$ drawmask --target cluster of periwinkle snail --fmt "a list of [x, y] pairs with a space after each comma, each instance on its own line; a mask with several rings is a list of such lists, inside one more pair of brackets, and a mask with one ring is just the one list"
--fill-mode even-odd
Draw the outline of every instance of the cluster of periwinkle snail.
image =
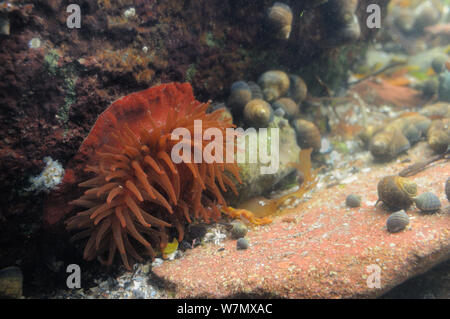
[[[377, 185], [378, 199], [377, 203], [381, 201], [389, 211], [396, 211], [395, 213], [391, 214], [387, 220], [386, 226], [389, 232], [397, 232], [403, 230], [409, 223], [409, 218], [405, 211], [414, 203], [417, 208], [423, 213], [429, 214], [437, 212], [441, 209], [441, 203], [438, 197], [433, 193], [429, 192], [425, 192], [418, 195], [418, 191], [417, 184], [411, 180], [404, 177], [391, 175], [383, 177]], [[450, 178], [448, 178], [445, 184], [445, 190], [447, 198], [450, 202], [449, 186], [450, 182]]]
[[359, 136], [363, 142], [367, 145], [374, 158], [381, 161], [386, 161], [391, 160], [401, 153], [406, 151], [415, 143], [422, 139], [426, 139], [433, 151], [439, 154], [446, 152], [450, 145], [450, 103], [439, 102], [431, 105], [426, 106], [420, 110], [419, 114], [413, 114], [409, 116], [399, 118], [384, 126], [376, 126], [368, 125], [365, 129]]
[[[320, 0], [318, 1], [311, 1], [307, 4], [307, 8], [322, 6], [322, 11], [325, 17], [326, 25], [326, 39], [324, 43], [330, 46], [335, 46], [355, 41], [359, 38], [361, 32], [359, 22], [356, 15], [356, 11], [358, 0]], [[266, 17], [266, 23], [269, 29], [269, 34], [272, 34], [274, 38], [281, 40], [285, 40], [289, 39], [292, 29], [293, 17], [294, 17], [292, 9], [286, 4], [281, 2], [276, 2], [267, 10]]]
[[[440, 211], [441, 207], [441, 203], [438, 197], [433, 193], [429, 192], [425, 192], [418, 195], [418, 191], [417, 184], [411, 180], [405, 177], [390, 175], [382, 178], [377, 185], [378, 199], [377, 203], [382, 202], [385, 208], [390, 211], [395, 211], [388, 218], [386, 222], [386, 227], [389, 233], [394, 233], [399, 232], [406, 228], [409, 223], [410, 219], [408, 215], [405, 211], [414, 203], [417, 208], [423, 213], [430, 214]], [[352, 208], [360, 206], [361, 200], [360, 196], [353, 194], [349, 194], [346, 199], [346, 206]], [[445, 183], [444, 189], [448, 201], [450, 201], [450, 176]]]
[[305, 148], [313, 148], [313, 152], [320, 150], [321, 144], [321, 135], [319, 130], [314, 123], [300, 118], [300, 106], [307, 96], [307, 86], [301, 77], [278, 70], [271, 70], [262, 74], [258, 79], [257, 83], [253, 82], [237, 81], [232, 84], [227, 104], [236, 120], [242, 118], [245, 126], [259, 128], [264, 127], [268, 127], [273, 119], [274, 115], [286, 118], [292, 124], [297, 134], [297, 141], [300, 147]]

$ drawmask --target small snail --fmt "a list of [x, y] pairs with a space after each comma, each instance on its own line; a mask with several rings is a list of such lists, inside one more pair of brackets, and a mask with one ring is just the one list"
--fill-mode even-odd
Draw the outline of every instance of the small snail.
[[231, 234], [232, 238], [237, 239], [245, 237], [245, 234], [246, 236], [248, 230], [246, 226], [246, 225], [239, 221], [236, 221], [232, 222]]
[[413, 198], [417, 195], [417, 185], [413, 182], [406, 178], [398, 176], [387, 176], [382, 178], [379, 182], [377, 186], [378, 198], [377, 202], [383, 202], [388, 209], [393, 210], [404, 209], [408, 209], [413, 202]]
[[390, 215], [387, 220], [386, 225], [387, 229], [390, 233], [394, 233], [399, 232], [406, 228], [406, 227], [409, 223], [410, 220], [408, 215], [406, 214], [404, 210], [401, 210]]
[[427, 140], [430, 146], [435, 152], [440, 154], [446, 152], [450, 144], [450, 118], [438, 120], [433, 121], [427, 133]]
[[336, 46], [355, 41], [360, 37], [361, 31], [358, 19], [355, 13], [357, 8], [358, 0], [330, 0], [324, 4], [324, 12], [327, 19], [327, 45]]
[[434, 194], [430, 192], [425, 192], [427, 193], [423, 193], [413, 199], [416, 205], [417, 209], [418, 207], [422, 212], [429, 213], [435, 212], [437, 211], [441, 208], [441, 204], [439, 198]]
[[233, 83], [231, 87], [230, 94], [227, 105], [232, 109], [236, 111], [242, 110], [247, 103], [251, 100], [252, 96], [251, 90], [249, 86], [246, 82], [242, 81], [238, 81]]
[[253, 99], [246, 104], [244, 110], [244, 119], [246, 123], [250, 126], [261, 127], [265, 127], [269, 124], [273, 117], [273, 113], [272, 108], [266, 101], [259, 99]]
[[434, 58], [433, 59], [431, 65], [432, 68], [436, 74], [439, 74], [445, 70], [446, 70], [446, 66], [445, 65], [448, 60], [448, 57], [445, 55], [440, 55]]
[[272, 7], [269, 8], [267, 12], [267, 22], [270, 29], [274, 32], [275, 38], [285, 40], [289, 38], [292, 28], [292, 24], [293, 16], [292, 11], [289, 6], [283, 3], [279, 2], [275, 2]]
[[248, 248], [249, 247], [249, 243], [247, 239], [245, 238], [239, 238], [236, 243], [236, 249], [239, 250], [244, 250]]
[[378, 160], [386, 161], [396, 157], [399, 154], [409, 149], [410, 147], [410, 143], [408, 140], [398, 128], [391, 126], [393, 127], [387, 128], [376, 134], [375, 134], [370, 143], [369, 149], [372, 155]]
[[252, 99], [264, 99], [262, 91], [258, 84], [254, 83], [256, 82], [249, 81], [248, 84], [248, 85], [250, 88]]
[[411, 145], [419, 141], [423, 137], [424, 137], [431, 124], [431, 120], [424, 116], [420, 115], [415, 115], [413, 116], [409, 116], [401, 119], [402, 121], [400, 127], [405, 137], [407, 138]]
[[313, 148], [313, 152], [319, 151], [321, 147], [321, 135], [319, 130], [314, 123], [302, 119], [294, 120], [294, 127], [296, 131], [297, 135], [297, 142], [301, 148]]
[[409, 10], [404, 9], [406, 10], [402, 10], [399, 14], [395, 16], [394, 21], [395, 26], [397, 26], [399, 30], [406, 34], [410, 33], [412, 31], [415, 19], [414, 14]]
[[[425, 134], [431, 124], [431, 120], [424, 116], [419, 114], [412, 115], [398, 118], [393, 121], [373, 135], [370, 142], [369, 148], [373, 156], [378, 160], [382, 160], [384, 161], [393, 159], [399, 154], [409, 149], [411, 145], [420, 140]], [[360, 135], [361, 138], [369, 139], [369, 132], [362, 132], [368, 136]]]
[[280, 98], [275, 101], [272, 105], [275, 109], [281, 109], [284, 111], [284, 115], [289, 119], [294, 119], [299, 113], [299, 107], [297, 103], [296, 102], [289, 98]]
[[436, 95], [438, 93], [439, 81], [435, 78], [431, 78], [427, 80], [426, 80], [422, 83], [420, 88], [424, 97], [429, 99]]
[[368, 125], [362, 132], [358, 134], [358, 136], [364, 144], [365, 147], [368, 147], [370, 143], [373, 136], [377, 133], [382, 130], [382, 126]]
[[450, 118], [450, 103], [440, 102], [432, 104], [431, 104], [424, 107], [419, 111], [420, 114], [431, 118], [446, 118], [444, 117]]
[[416, 13], [416, 17], [415, 19], [413, 28], [417, 31], [423, 31], [424, 28], [428, 26], [436, 24], [439, 20], [440, 18], [440, 14], [439, 10], [432, 5], [428, 3], [428, 5], [425, 1], [424, 5], [420, 6], [415, 10], [419, 11]]
[[357, 195], [353, 194], [351, 194], [346, 197], [346, 206], [354, 208], [356, 207], [360, 207], [361, 205], [361, 197]]
[[289, 88], [290, 84], [290, 80], [288, 76], [285, 72], [276, 70], [271, 70], [273, 71], [268, 71], [262, 74], [258, 79], [258, 83], [261, 88], [263, 92], [264, 98], [266, 101], [271, 102], [279, 98], [284, 96], [287, 92]]
[[291, 75], [289, 76], [290, 80], [290, 86], [288, 94], [289, 97], [295, 101], [295, 102], [300, 103], [306, 99], [307, 95], [307, 87], [305, 83], [302, 78], [296, 75]]

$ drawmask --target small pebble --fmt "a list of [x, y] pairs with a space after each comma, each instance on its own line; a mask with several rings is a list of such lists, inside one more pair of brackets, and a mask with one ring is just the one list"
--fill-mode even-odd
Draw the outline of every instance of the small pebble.
[[360, 196], [353, 194], [351, 194], [347, 196], [346, 201], [346, 205], [349, 207], [360, 207], [361, 205], [361, 198]]
[[248, 240], [245, 238], [239, 238], [237, 241], [237, 242], [236, 246], [237, 250], [244, 250], [248, 248], [249, 246]]

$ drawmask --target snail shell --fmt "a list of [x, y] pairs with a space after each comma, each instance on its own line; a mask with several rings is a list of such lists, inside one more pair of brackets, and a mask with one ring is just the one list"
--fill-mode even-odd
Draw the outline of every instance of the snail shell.
[[276, 70], [271, 70], [273, 71], [268, 71], [262, 74], [258, 80], [258, 83], [261, 88], [263, 92], [264, 98], [266, 101], [271, 102], [279, 98], [284, 96], [287, 92], [289, 88], [290, 84], [290, 80], [288, 76], [285, 72]]
[[352, 208], [356, 207], [360, 207], [361, 205], [361, 197], [357, 195], [353, 194], [351, 194], [346, 197], [346, 204], [348, 207], [352, 207]]
[[439, 83], [438, 79], [434, 78], [430, 78], [432, 79], [425, 80], [422, 84], [420, 88], [425, 98], [431, 98], [437, 94], [438, 92]]
[[232, 221], [232, 227], [231, 232], [232, 238], [237, 239], [245, 237], [245, 234], [246, 236], [248, 230], [246, 226], [242, 222], [238, 221], [234, 221], [233, 223]]
[[420, 6], [417, 8], [418, 12], [416, 13], [416, 17], [414, 22], [414, 26], [413, 26], [416, 31], [423, 31], [424, 28], [428, 26], [436, 24], [438, 22], [440, 18], [440, 14], [439, 10], [432, 5], [425, 2], [424, 5]]
[[266, 101], [259, 99], [253, 99], [246, 104], [244, 110], [244, 119], [246, 123], [250, 126], [258, 127], [265, 127], [269, 124], [273, 117], [273, 113], [272, 108]]
[[413, 198], [417, 195], [417, 185], [413, 182], [406, 178], [398, 176], [387, 176], [382, 178], [379, 182], [377, 186], [378, 197], [378, 201], [382, 202], [386, 205], [388, 209], [393, 210], [404, 209], [408, 209], [413, 202]]
[[300, 103], [306, 99], [307, 95], [307, 87], [305, 83], [302, 78], [296, 75], [291, 75], [289, 76], [290, 80], [290, 86], [288, 94], [289, 97], [295, 101], [295, 102]]
[[327, 21], [327, 38], [326, 45], [336, 46], [355, 41], [360, 37], [361, 31], [358, 19], [355, 13], [357, 8], [358, 0], [329, 0], [324, 6], [324, 10]]
[[436, 119], [439, 118], [446, 118], [444, 117], [450, 118], [450, 103], [440, 102], [432, 104], [431, 104], [424, 107], [419, 111], [420, 114], [424, 116]]
[[231, 89], [230, 95], [227, 103], [230, 108], [236, 111], [242, 110], [245, 106], [251, 99], [252, 98], [252, 94], [251, 90], [249, 86], [246, 82], [242, 81], [237, 81], [232, 84]]
[[236, 243], [236, 249], [239, 250], [244, 250], [248, 248], [249, 247], [249, 243], [247, 239], [245, 238], [239, 238]]
[[297, 142], [301, 148], [313, 148], [313, 152], [319, 151], [321, 147], [321, 135], [319, 130], [314, 123], [301, 119], [297, 119], [299, 120], [294, 121], [294, 127], [297, 134]]
[[409, 223], [409, 217], [405, 212], [404, 210], [401, 210], [390, 215], [387, 220], [386, 224], [387, 230], [391, 233], [395, 233], [401, 231], [406, 228], [406, 227]]
[[294, 119], [299, 113], [299, 107], [297, 103], [291, 99], [289, 98], [281, 98], [277, 100], [271, 105], [276, 109], [281, 109], [284, 111], [284, 115], [288, 118], [290, 119]]
[[274, 111], [274, 115], [279, 117], [283, 117], [287, 114], [286, 113], [282, 108], [276, 108]]
[[370, 143], [373, 136], [384, 128], [380, 127], [382, 126], [368, 125], [362, 132], [358, 134], [358, 136], [364, 144], [366, 148], [367, 147], [368, 147]]
[[448, 178], [447, 179], [445, 185], [445, 190], [446, 196], [447, 198], [449, 202], [450, 200], [450, 177]]
[[398, 128], [392, 126], [387, 128], [376, 134], [372, 139], [370, 144], [369, 149], [371, 153], [377, 160], [381, 160], [386, 161], [396, 157], [399, 154], [409, 149], [410, 147], [410, 143], [408, 140]]
[[446, 118], [446, 119], [437, 120], [433, 121], [427, 133], [427, 140], [430, 146], [435, 152], [440, 154], [446, 152], [449, 146], [450, 142], [450, 119]]
[[414, 199], [416, 206], [423, 212], [427, 212], [429, 213], [434, 212], [440, 209], [441, 208], [441, 204], [439, 198], [434, 194], [430, 192], [426, 192], [421, 194]]
[[407, 34], [411, 32], [413, 28], [415, 19], [414, 14], [409, 10], [402, 10], [394, 19], [394, 23], [403, 33]]
[[445, 65], [448, 60], [448, 57], [445, 55], [440, 55], [434, 58], [433, 59], [431, 65], [432, 68], [436, 74], [439, 74], [445, 70], [446, 70], [446, 65]]
[[411, 145], [419, 141], [425, 135], [431, 124], [431, 120], [424, 116], [420, 115], [411, 116], [402, 118], [401, 127], [400, 125], [403, 134], [407, 138]]
[[289, 6], [283, 3], [279, 2], [275, 2], [272, 7], [269, 8], [267, 12], [267, 21], [269, 26], [275, 34], [275, 38], [280, 39], [286, 40], [289, 38], [292, 28], [292, 24], [293, 16], [292, 11]]
[[250, 81], [249, 80], [248, 85], [250, 88], [252, 96], [252, 99], [264, 99], [262, 91], [259, 85], [254, 82]]
[[421, 133], [421, 135], [425, 136], [427, 131], [431, 125], [432, 121], [426, 117], [422, 115], [413, 115], [415, 116], [411, 116], [403, 118], [404, 122], [406, 123], [403, 128], [403, 132], [409, 125], [414, 125], [417, 130]]

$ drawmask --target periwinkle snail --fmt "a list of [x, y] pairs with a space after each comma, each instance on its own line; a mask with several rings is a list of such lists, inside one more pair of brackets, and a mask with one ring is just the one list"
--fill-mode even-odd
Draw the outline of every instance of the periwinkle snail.
[[302, 119], [298, 119], [294, 121], [294, 128], [297, 134], [297, 141], [300, 147], [305, 148], [313, 148], [313, 151], [316, 152], [320, 150], [321, 146], [321, 135], [319, 130], [314, 123]]
[[266, 20], [270, 30], [274, 34], [274, 38], [285, 40], [289, 39], [290, 34], [292, 29], [293, 13], [289, 6], [283, 3], [279, 2], [275, 2], [272, 7], [268, 8]]
[[414, 198], [414, 202], [415, 202], [417, 208], [419, 208], [422, 212], [427, 213], [432, 213], [437, 211], [441, 208], [441, 204], [439, 198], [434, 194], [430, 192], [425, 192]]
[[263, 93], [264, 99], [269, 102], [271, 102], [279, 98], [284, 96], [287, 92], [289, 88], [290, 84], [290, 80], [288, 76], [285, 72], [277, 70], [271, 70], [273, 71], [268, 71], [262, 74], [258, 80], [258, 84], [261, 88]]
[[406, 228], [406, 227], [409, 223], [410, 220], [408, 215], [406, 214], [404, 210], [401, 210], [390, 215], [387, 220], [386, 223], [387, 230], [391, 233], [396, 233], [401, 231]]
[[414, 198], [417, 194], [417, 185], [412, 181], [407, 178], [402, 177], [398, 176], [386, 176], [381, 179], [377, 185], [378, 199], [377, 203], [382, 202], [389, 210], [408, 209], [413, 202]]
[[245, 105], [244, 112], [244, 119], [247, 125], [254, 127], [260, 128], [261, 127], [265, 127], [269, 124], [273, 117], [273, 111], [271, 106], [266, 101], [259, 99], [253, 99]]
[[242, 81], [237, 81], [232, 84], [230, 91], [230, 96], [229, 96], [227, 105], [232, 109], [235, 111], [242, 111], [245, 106], [252, 98], [252, 93], [250, 87], [246, 82]]

